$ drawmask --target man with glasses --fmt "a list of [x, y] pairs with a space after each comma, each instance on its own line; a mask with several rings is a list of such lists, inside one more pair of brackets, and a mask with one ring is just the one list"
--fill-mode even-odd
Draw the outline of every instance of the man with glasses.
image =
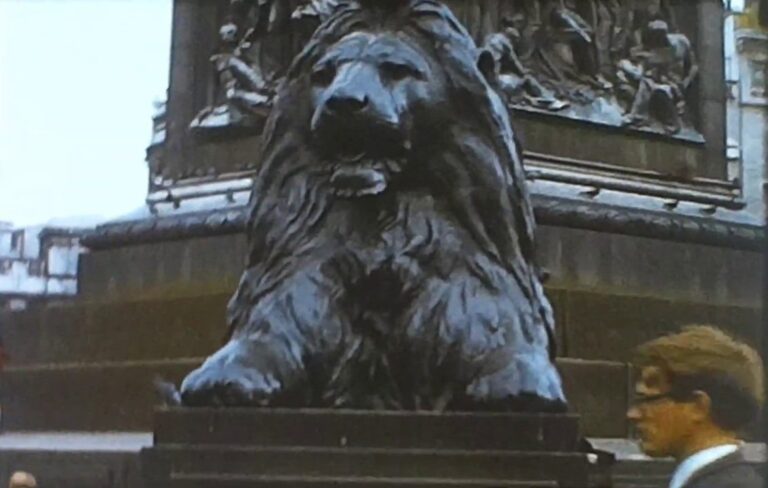
[[740, 448], [740, 433], [756, 419], [761, 410], [764, 398], [762, 361], [755, 350], [712, 327], [704, 326], [690, 326], [677, 333], [661, 337], [641, 345], [636, 352], [635, 365], [638, 369], [639, 375], [635, 388], [635, 399], [626, 416], [634, 424], [643, 452], [652, 457], [673, 457], [678, 463], [669, 488], [762, 488], [762, 479], [745, 458]]

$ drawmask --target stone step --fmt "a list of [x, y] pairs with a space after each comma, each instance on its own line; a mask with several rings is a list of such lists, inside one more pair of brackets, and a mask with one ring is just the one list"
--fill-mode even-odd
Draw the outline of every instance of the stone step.
[[111, 299], [174, 297], [188, 295], [219, 293], [231, 294], [235, 289], [243, 269], [247, 252], [245, 235], [241, 233], [227, 235], [170, 240], [106, 249], [95, 250], [80, 257], [79, 272], [79, 292], [84, 298]]
[[[228, 293], [209, 295], [118, 301], [81, 301], [31, 309], [20, 313], [0, 314], [0, 322], [6, 350], [10, 355], [10, 362], [1, 379], [6, 428], [38, 430], [82, 429], [113, 430], [151, 429], [151, 408], [156, 404], [151, 381], [157, 376], [178, 382], [220, 346], [225, 332], [226, 305], [230, 297]], [[582, 414], [582, 429], [586, 436], [619, 437], [626, 435], [625, 411], [627, 406], [629, 370], [625, 363], [561, 358], [558, 362], [567, 395], [573, 410]], [[56, 405], [56, 410], [51, 413], [50, 405]]]
[[[184, 328], [180, 325], [178, 331], [167, 334], [157, 333], [150, 336], [124, 336], [124, 341], [131, 341], [131, 349], [145, 343], [151, 358], [163, 350], [168, 351], [169, 359], [125, 360], [136, 355], [114, 350], [114, 360], [96, 362], [87, 359], [77, 362], [10, 366], [0, 377], [3, 411], [3, 424], [6, 429], [42, 431], [53, 430], [152, 430], [152, 408], [158, 404], [152, 381], [157, 377], [179, 384], [185, 375], [200, 365], [206, 355], [216, 350], [216, 344], [206, 348], [200, 343], [192, 349], [196, 352], [205, 349], [198, 357], [184, 357]], [[565, 358], [558, 361], [573, 412], [582, 414], [582, 431], [586, 436], [622, 437], [626, 435], [626, 412], [628, 371], [625, 364], [575, 360]], [[97, 343], [101, 340], [94, 336], [71, 339], [73, 343], [80, 339]], [[109, 329], [105, 327], [101, 334], [109, 336]], [[63, 334], [59, 340], [70, 341]], [[487, 431], [492, 432], [494, 427], [488, 427]], [[194, 330], [188, 333], [194, 338]], [[174, 345], [173, 340], [182, 342]]]
[[633, 476], [635, 477], [617, 476], [612, 476], [613, 488], [664, 488], [668, 487], [671, 476], [648, 476], [644, 475]]
[[418, 448], [557, 451], [573, 451], [580, 438], [578, 416], [495, 413], [433, 413], [326, 410], [252, 409], [182, 409], [159, 410], [155, 417], [155, 441], [157, 445], [177, 445], [284, 446], [368, 448]]
[[9, 368], [37, 365], [94, 363], [119, 360], [133, 361], [203, 356], [209, 355], [221, 345], [226, 332], [225, 313], [230, 294], [218, 294], [183, 297], [172, 299], [141, 300], [121, 302], [77, 302], [33, 309], [21, 312], [0, 314], [5, 351], [10, 355]]
[[[310, 448], [300, 447], [270, 448], [218, 446], [208, 447], [192, 446], [155, 446], [155, 453], [164, 463], [172, 474], [222, 474], [242, 476], [299, 476], [405, 478], [487, 479], [514, 480], [568, 481], [587, 480], [589, 464], [585, 453], [515, 452], [473, 450], [409, 449]], [[304, 443], [301, 437], [296, 437], [296, 444]]]
[[558, 488], [558, 483], [551, 481], [520, 481], [475, 479], [471, 480], [460, 480], [440, 478], [434, 479], [387, 478], [363, 477], [308, 477], [286, 476], [235, 476], [213, 475], [177, 475], [172, 477], [169, 487], [176, 488], [287, 488], [335, 488], [339, 487], [362, 488], [538, 488]]
[[145, 477], [150, 487], [187, 486], [447, 486], [543, 486], [580, 487], [597, 486], [606, 480], [605, 468], [598, 458], [580, 451], [578, 416], [504, 413], [456, 413], [273, 409], [212, 409], [175, 408], [158, 411], [155, 418], [154, 446], [141, 451]]
[[12, 368], [0, 374], [0, 393], [2, 397], [2, 428], [9, 431], [151, 431], [153, 409], [158, 403], [153, 384], [154, 378], [161, 377], [178, 384], [184, 376], [203, 361], [196, 359], [166, 360], [131, 363], [105, 363], [101, 364], [56, 366], [33, 368]]
[[665, 458], [664, 460], [644, 460], [640, 461], [626, 460], [616, 463], [612, 470], [612, 478], [614, 488], [664, 488], [668, 486], [675, 467], [674, 462]]

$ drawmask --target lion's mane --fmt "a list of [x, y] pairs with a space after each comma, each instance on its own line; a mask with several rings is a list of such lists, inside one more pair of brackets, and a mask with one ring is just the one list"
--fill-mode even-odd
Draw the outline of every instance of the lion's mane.
[[[230, 337], [225, 345], [185, 378], [180, 391], [186, 405], [333, 406], [364, 408], [468, 409], [562, 411], [566, 402], [554, 362], [554, 320], [534, 265], [534, 222], [520, 155], [506, 108], [485, 76], [495, 71], [488, 53], [481, 52], [448, 8], [433, 0], [341, 0], [333, 15], [325, 20], [286, 73], [265, 130], [260, 171], [256, 177], [250, 209], [248, 264], [229, 308]], [[337, 112], [324, 123], [365, 123], [370, 133], [350, 131], [350, 140], [335, 141], [339, 134], [311, 122], [328, 113], [330, 96], [341, 96], [342, 88], [324, 85], [316, 76], [328, 59], [343, 53], [348, 34], [392, 44], [425, 64], [422, 77], [379, 85], [390, 71], [387, 62], [358, 50], [350, 62], [366, 66], [358, 83], [365, 90], [375, 86], [375, 100], [397, 105], [399, 136], [404, 136], [402, 160], [389, 160], [393, 143], [377, 119], [349, 119], [349, 113]], [[343, 163], [345, 172], [365, 158], [383, 158], [390, 173], [382, 174], [383, 188], [376, 194], [339, 193], [333, 183]], [[351, 162], [345, 158], [350, 147], [356, 152], [362, 145], [364, 152]]]
[[[404, 34], [443, 67], [454, 105], [444, 140], [435, 142], [434, 148], [438, 153], [429, 162], [433, 177], [428, 180], [431, 195], [449, 202], [451, 212], [489, 257], [503, 264], [513, 275], [528, 298], [543, 304], [541, 312], [544, 324], [551, 329], [552, 319], [533, 269], [534, 218], [526, 189], [521, 157], [510, 123], [507, 109], [476, 65], [480, 52], [470, 35], [447, 7], [433, 0], [411, 0], [396, 2], [378, 2], [389, 6], [372, 7], [369, 2], [350, 1], [341, 3], [333, 15], [322, 24], [292, 65], [279, 89], [274, 109], [265, 129], [261, 169], [254, 188], [249, 227], [250, 246], [249, 271], [243, 279], [255, 281], [248, 286], [247, 302], [253, 304], [259, 293], [290, 271], [291, 256], [297, 254], [311, 239], [334, 201], [326, 183], [328, 175], [310, 146], [310, 120], [312, 115], [309, 74], [311, 66], [333, 45], [348, 34], [360, 30], [392, 29]], [[239, 323], [237, 300], [235, 296], [232, 320]], [[376, 8], [389, 10], [383, 16]]]

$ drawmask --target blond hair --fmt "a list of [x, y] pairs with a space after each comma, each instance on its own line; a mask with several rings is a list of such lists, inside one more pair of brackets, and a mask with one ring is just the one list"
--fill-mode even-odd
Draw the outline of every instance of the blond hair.
[[10, 479], [9, 484], [9, 488], [37, 488], [36, 478], [31, 474], [23, 471], [18, 471], [14, 472]]
[[645, 343], [637, 348], [634, 363], [638, 366], [659, 366], [670, 376], [673, 389], [692, 391], [697, 390], [706, 391], [712, 400], [713, 418], [719, 425], [729, 428], [740, 428], [752, 421], [764, 403], [765, 396], [764, 389], [763, 364], [759, 354], [750, 346], [735, 339], [721, 330], [712, 326], [694, 325], [685, 327], [679, 332], [663, 336]]

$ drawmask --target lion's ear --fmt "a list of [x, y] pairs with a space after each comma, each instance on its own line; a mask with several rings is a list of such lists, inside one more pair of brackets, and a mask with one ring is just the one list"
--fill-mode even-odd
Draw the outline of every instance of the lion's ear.
[[495, 80], [497, 71], [496, 60], [491, 52], [487, 49], [481, 49], [477, 61], [478, 68], [485, 78], [488, 83], [493, 84]]

